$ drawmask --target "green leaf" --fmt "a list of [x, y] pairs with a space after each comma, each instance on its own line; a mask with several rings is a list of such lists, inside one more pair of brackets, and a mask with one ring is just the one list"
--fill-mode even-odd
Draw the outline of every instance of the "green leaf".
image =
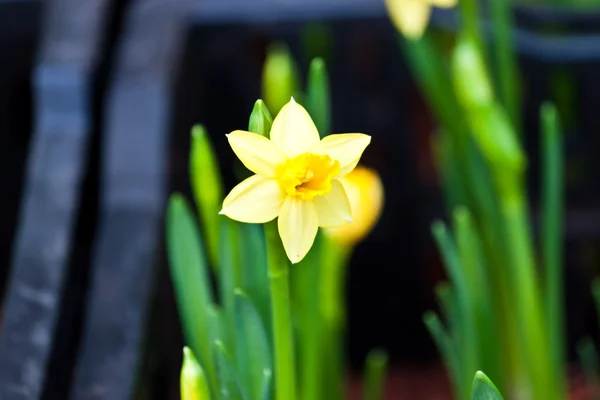
[[307, 82], [307, 93], [306, 104], [307, 110], [311, 116], [319, 132], [321, 137], [329, 135], [331, 130], [330, 122], [331, 118], [331, 105], [328, 74], [325, 63], [322, 58], [314, 58], [310, 65]]
[[223, 319], [225, 331], [222, 339], [227, 347], [235, 354], [235, 332], [236, 328], [235, 307], [234, 305], [235, 301], [234, 289], [238, 287], [242, 284], [242, 262], [240, 248], [240, 238], [238, 224], [234, 221], [224, 218], [221, 222], [221, 230], [220, 251], [221, 267], [219, 275], [219, 285], [221, 301], [223, 308]]
[[[243, 283], [242, 287], [255, 306], [263, 321], [271, 321], [271, 316], [269, 290], [265, 233], [263, 225], [259, 224], [237, 224], [242, 238], [240, 245], [241, 254], [244, 261], [243, 276]], [[271, 331], [268, 329], [268, 337], [271, 338]]]
[[388, 355], [383, 349], [376, 349], [369, 352], [366, 362], [365, 375], [365, 381], [364, 400], [380, 400], [384, 398], [384, 387], [388, 361]]
[[210, 285], [209, 271], [202, 245], [201, 236], [192, 211], [182, 194], [174, 193], [169, 200], [166, 218], [166, 236], [168, 257], [171, 275], [173, 281], [179, 313], [183, 328], [185, 339], [204, 367], [210, 382], [214, 384], [214, 368], [210, 352], [211, 346], [213, 329], [210, 309], [213, 305], [213, 296]]
[[482, 372], [478, 371], [475, 375], [473, 382], [470, 400], [503, 400], [502, 396], [498, 390], [489, 378]]
[[203, 231], [206, 242], [206, 248], [211, 263], [213, 267], [218, 268], [219, 221], [222, 217], [218, 214], [223, 202], [223, 185], [216, 153], [211, 143], [210, 138], [205, 129], [202, 125], [197, 125], [192, 128], [190, 159], [190, 177], [192, 190], [202, 224]]
[[236, 326], [235, 328], [238, 371], [251, 400], [261, 400], [264, 386], [265, 373], [272, 371], [272, 365], [271, 352], [265, 328], [262, 320], [251, 300], [241, 289], [235, 289], [235, 314]]
[[263, 378], [262, 380], [263, 384], [260, 399], [263, 400], [271, 400], [273, 396], [273, 389], [272, 384], [273, 378], [273, 374], [271, 370], [267, 370], [263, 371]]
[[462, 370], [457, 350], [452, 338], [436, 313], [432, 311], [427, 311], [423, 317], [424, 322], [440, 353], [451, 378], [454, 388], [456, 398], [465, 398], [462, 393], [467, 393], [467, 389], [463, 387]]
[[[565, 358], [565, 352], [564, 281], [564, 267], [563, 263], [564, 245], [563, 233], [564, 203], [563, 150], [560, 124], [556, 107], [550, 103], [544, 103], [540, 110], [542, 129], [541, 151], [542, 155], [542, 184], [541, 188], [542, 200], [541, 237], [540, 235], [542, 261], [545, 269], [544, 273], [545, 303], [547, 326], [552, 364], [555, 369], [555, 375], [560, 378], [564, 375], [562, 369]], [[563, 379], [558, 379], [562, 384]]]
[[215, 341], [213, 346], [217, 369], [217, 379], [219, 391], [219, 396], [221, 400], [250, 400], [246, 394], [232, 362], [231, 357], [222, 341]]

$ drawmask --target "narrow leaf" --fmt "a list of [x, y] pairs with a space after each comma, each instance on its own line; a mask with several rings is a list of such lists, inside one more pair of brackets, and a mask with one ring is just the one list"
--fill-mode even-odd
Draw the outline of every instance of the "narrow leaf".
[[383, 349], [376, 349], [369, 352], [367, 356], [364, 383], [364, 400], [382, 400], [384, 397], [384, 390], [386, 371], [387, 373], [388, 355]]
[[221, 301], [223, 308], [223, 322], [225, 326], [224, 337], [221, 339], [234, 355], [235, 353], [235, 332], [236, 326], [235, 309], [234, 305], [235, 301], [234, 289], [241, 286], [242, 282], [242, 263], [240, 247], [240, 239], [238, 225], [235, 221], [224, 218], [221, 221], [221, 228], [220, 253], [221, 267], [219, 273], [219, 285]]
[[217, 379], [220, 399], [225, 400], [249, 400], [246, 394], [232, 362], [231, 357], [224, 345], [222, 341], [215, 341], [213, 348], [215, 356], [217, 371]]
[[[257, 224], [237, 224], [242, 239], [240, 245], [243, 263], [243, 283], [242, 287], [257, 309], [263, 321], [271, 321], [271, 316], [269, 292], [269, 287], [265, 233], [263, 225]], [[268, 337], [271, 338], [271, 333], [268, 329]]]
[[472, 387], [471, 395], [470, 400], [503, 400], [502, 396], [498, 390], [489, 378], [482, 372], [476, 372]]
[[271, 352], [264, 324], [253, 303], [241, 289], [235, 289], [235, 320], [236, 324], [235, 328], [237, 359], [237, 367], [242, 381], [248, 393], [251, 400], [260, 400], [263, 394], [266, 376], [265, 371], [272, 371], [272, 365]]
[[169, 201], [166, 219], [166, 236], [169, 264], [185, 339], [204, 367], [210, 382], [214, 382], [214, 370], [210, 351], [211, 347], [212, 325], [210, 312], [213, 302], [213, 296], [210, 285], [209, 271], [203, 249], [200, 233], [194, 218], [194, 214], [184, 198], [179, 194], [173, 194]]
[[564, 216], [563, 195], [564, 191], [563, 174], [562, 137], [556, 108], [550, 103], [544, 103], [541, 108], [542, 138], [542, 218], [541, 235], [542, 259], [545, 269], [545, 305], [552, 365], [557, 369], [555, 375], [561, 377], [565, 374], [562, 368], [565, 359], [564, 308], [564, 278], [563, 255], [563, 220]]
[[197, 125], [192, 128], [190, 159], [190, 177], [192, 190], [198, 211], [202, 224], [202, 232], [204, 233], [205, 243], [209, 259], [213, 267], [218, 268], [219, 219], [221, 218], [218, 213], [222, 205], [223, 197], [223, 185], [216, 153], [213, 147], [208, 134], [202, 125]]

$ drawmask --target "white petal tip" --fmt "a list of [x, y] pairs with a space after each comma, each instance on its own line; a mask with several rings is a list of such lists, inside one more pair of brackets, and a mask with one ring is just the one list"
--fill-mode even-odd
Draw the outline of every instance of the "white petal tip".
[[225, 215], [225, 209], [223, 209], [219, 211], [218, 214], [219, 215]]
[[290, 103], [296, 103], [296, 102], [293, 96], [291, 96]]

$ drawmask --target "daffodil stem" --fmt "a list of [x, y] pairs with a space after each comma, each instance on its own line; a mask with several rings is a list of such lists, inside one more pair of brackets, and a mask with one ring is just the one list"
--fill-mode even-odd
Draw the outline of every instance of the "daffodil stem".
[[296, 371], [290, 298], [289, 275], [289, 263], [283, 251], [275, 223], [271, 222], [265, 225], [268, 262], [268, 269], [271, 298], [273, 339], [274, 345], [275, 385], [275, 400], [296, 400]]
[[323, 345], [329, 352], [324, 370], [326, 386], [326, 399], [339, 400], [343, 399], [344, 365], [345, 322], [344, 291], [344, 284], [349, 261], [353, 250], [352, 246], [336, 242], [327, 235], [323, 235], [321, 254], [322, 275], [320, 283], [320, 310], [323, 320]]

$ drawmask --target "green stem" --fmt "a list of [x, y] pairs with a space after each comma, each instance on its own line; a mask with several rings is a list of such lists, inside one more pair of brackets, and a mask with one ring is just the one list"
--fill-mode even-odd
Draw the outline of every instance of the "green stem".
[[384, 388], [388, 362], [388, 355], [384, 350], [376, 349], [369, 352], [366, 362], [364, 382], [364, 400], [380, 400], [384, 398]]
[[271, 296], [272, 318], [272, 324], [274, 347], [275, 384], [275, 400], [296, 400], [296, 383], [295, 360], [290, 298], [289, 277], [289, 263], [283, 251], [275, 222], [265, 225], [267, 247], [269, 279]]
[[297, 308], [293, 311], [299, 322], [299, 339], [300, 393], [302, 398], [313, 399], [321, 399], [324, 380], [323, 375], [324, 370], [323, 357], [323, 352], [326, 348], [323, 343], [324, 333], [323, 319], [319, 303], [319, 294], [323, 271], [322, 264], [320, 259], [321, 251], [320, 243], [324, 240], [319, 233], [311, 251], [295, 268], [294, 277], [295, 296], [299, 296]]
[[543, 264], [545, 268], [546, 314], [552, 363], [557, 369], [557, 378], [562, 382], [565, 349], [564, 348], [564, 302], [562, 229], [563, 209], [563, 174], [562, 143], [557, 112], [554, 106], [550, 104], [543, 104], [541, 112], [543, 132], [542, 145], [543, 164], [542, 211], [542, 230], [541, 235]]
[[552, 373], [551, 360], [548, 352], [547, 339], [540, 301], [538, 283], [536, 279], [533, 257], [531, 238], [525, 203], [521, 197], [508, 195], [503, 200], [503, 210], [506, 222], [510, 264], [512, 269], [516, 311], [518, 316], [522, 349], [525, 354], [525, 359], [528, 365], [530, 382], [534, 400], [552, 400], [562, 398], [556, 389], [556, 380]]
[[454, 292], [454, 304], [456, 308], [454, 325], [458, 328], [452, 334], [458, 351], [461, 355], [458, 375], [460, 380], [459, 388], [460, 388], [459, 398], [467, 400], [468, 396], [468, 389], [472, 376], [476, 372], [478, 363], [477, 358], [478, 339], [472, 306], [474, 302], [468, 285], [465, 266], [461, 264], [456, 247], [450, 234], [442, 222], [434, 222], [432, 229], [434, 238], [445, 263], [446, 269], [452, 281]]
[[513, 126], [517, 132], [521, 133], [520, 118], [520, 98], [518, 80], [518, 65], [513, 43], [513, 19], [511, 13], [511, 2], [506, 0], [493, 0], [491, 3], [491, 12], [492, 20], [496, 33], [494, 46], [498, 77], [497, 81], [498, 87], [498, 92], [501, 102], [506, 109]]
[[321, 277], [319, 299], [320, 313], [323, 319], [323, 346], [329, 352], [325, 362], [324, 372], [327, 377], [322, 381], [327, 383], [324, 391], [326, 400], [341, 400], [343, 396], [345, 371], [344, 352], [346, 321], [344, 302], [344, 291], [346, 274], [353, 247], [337, 243], [327, 236], [323, 235], [321, 254], [322, 275]]
[[479, 49], [483, 49], [481, 40], [481, 36], [479, 33], [479, 0], [460, 0], [460, 7], [461, 15], [462, 19], [463, 29], [462, 33], [468, 37], [476, 43]]

